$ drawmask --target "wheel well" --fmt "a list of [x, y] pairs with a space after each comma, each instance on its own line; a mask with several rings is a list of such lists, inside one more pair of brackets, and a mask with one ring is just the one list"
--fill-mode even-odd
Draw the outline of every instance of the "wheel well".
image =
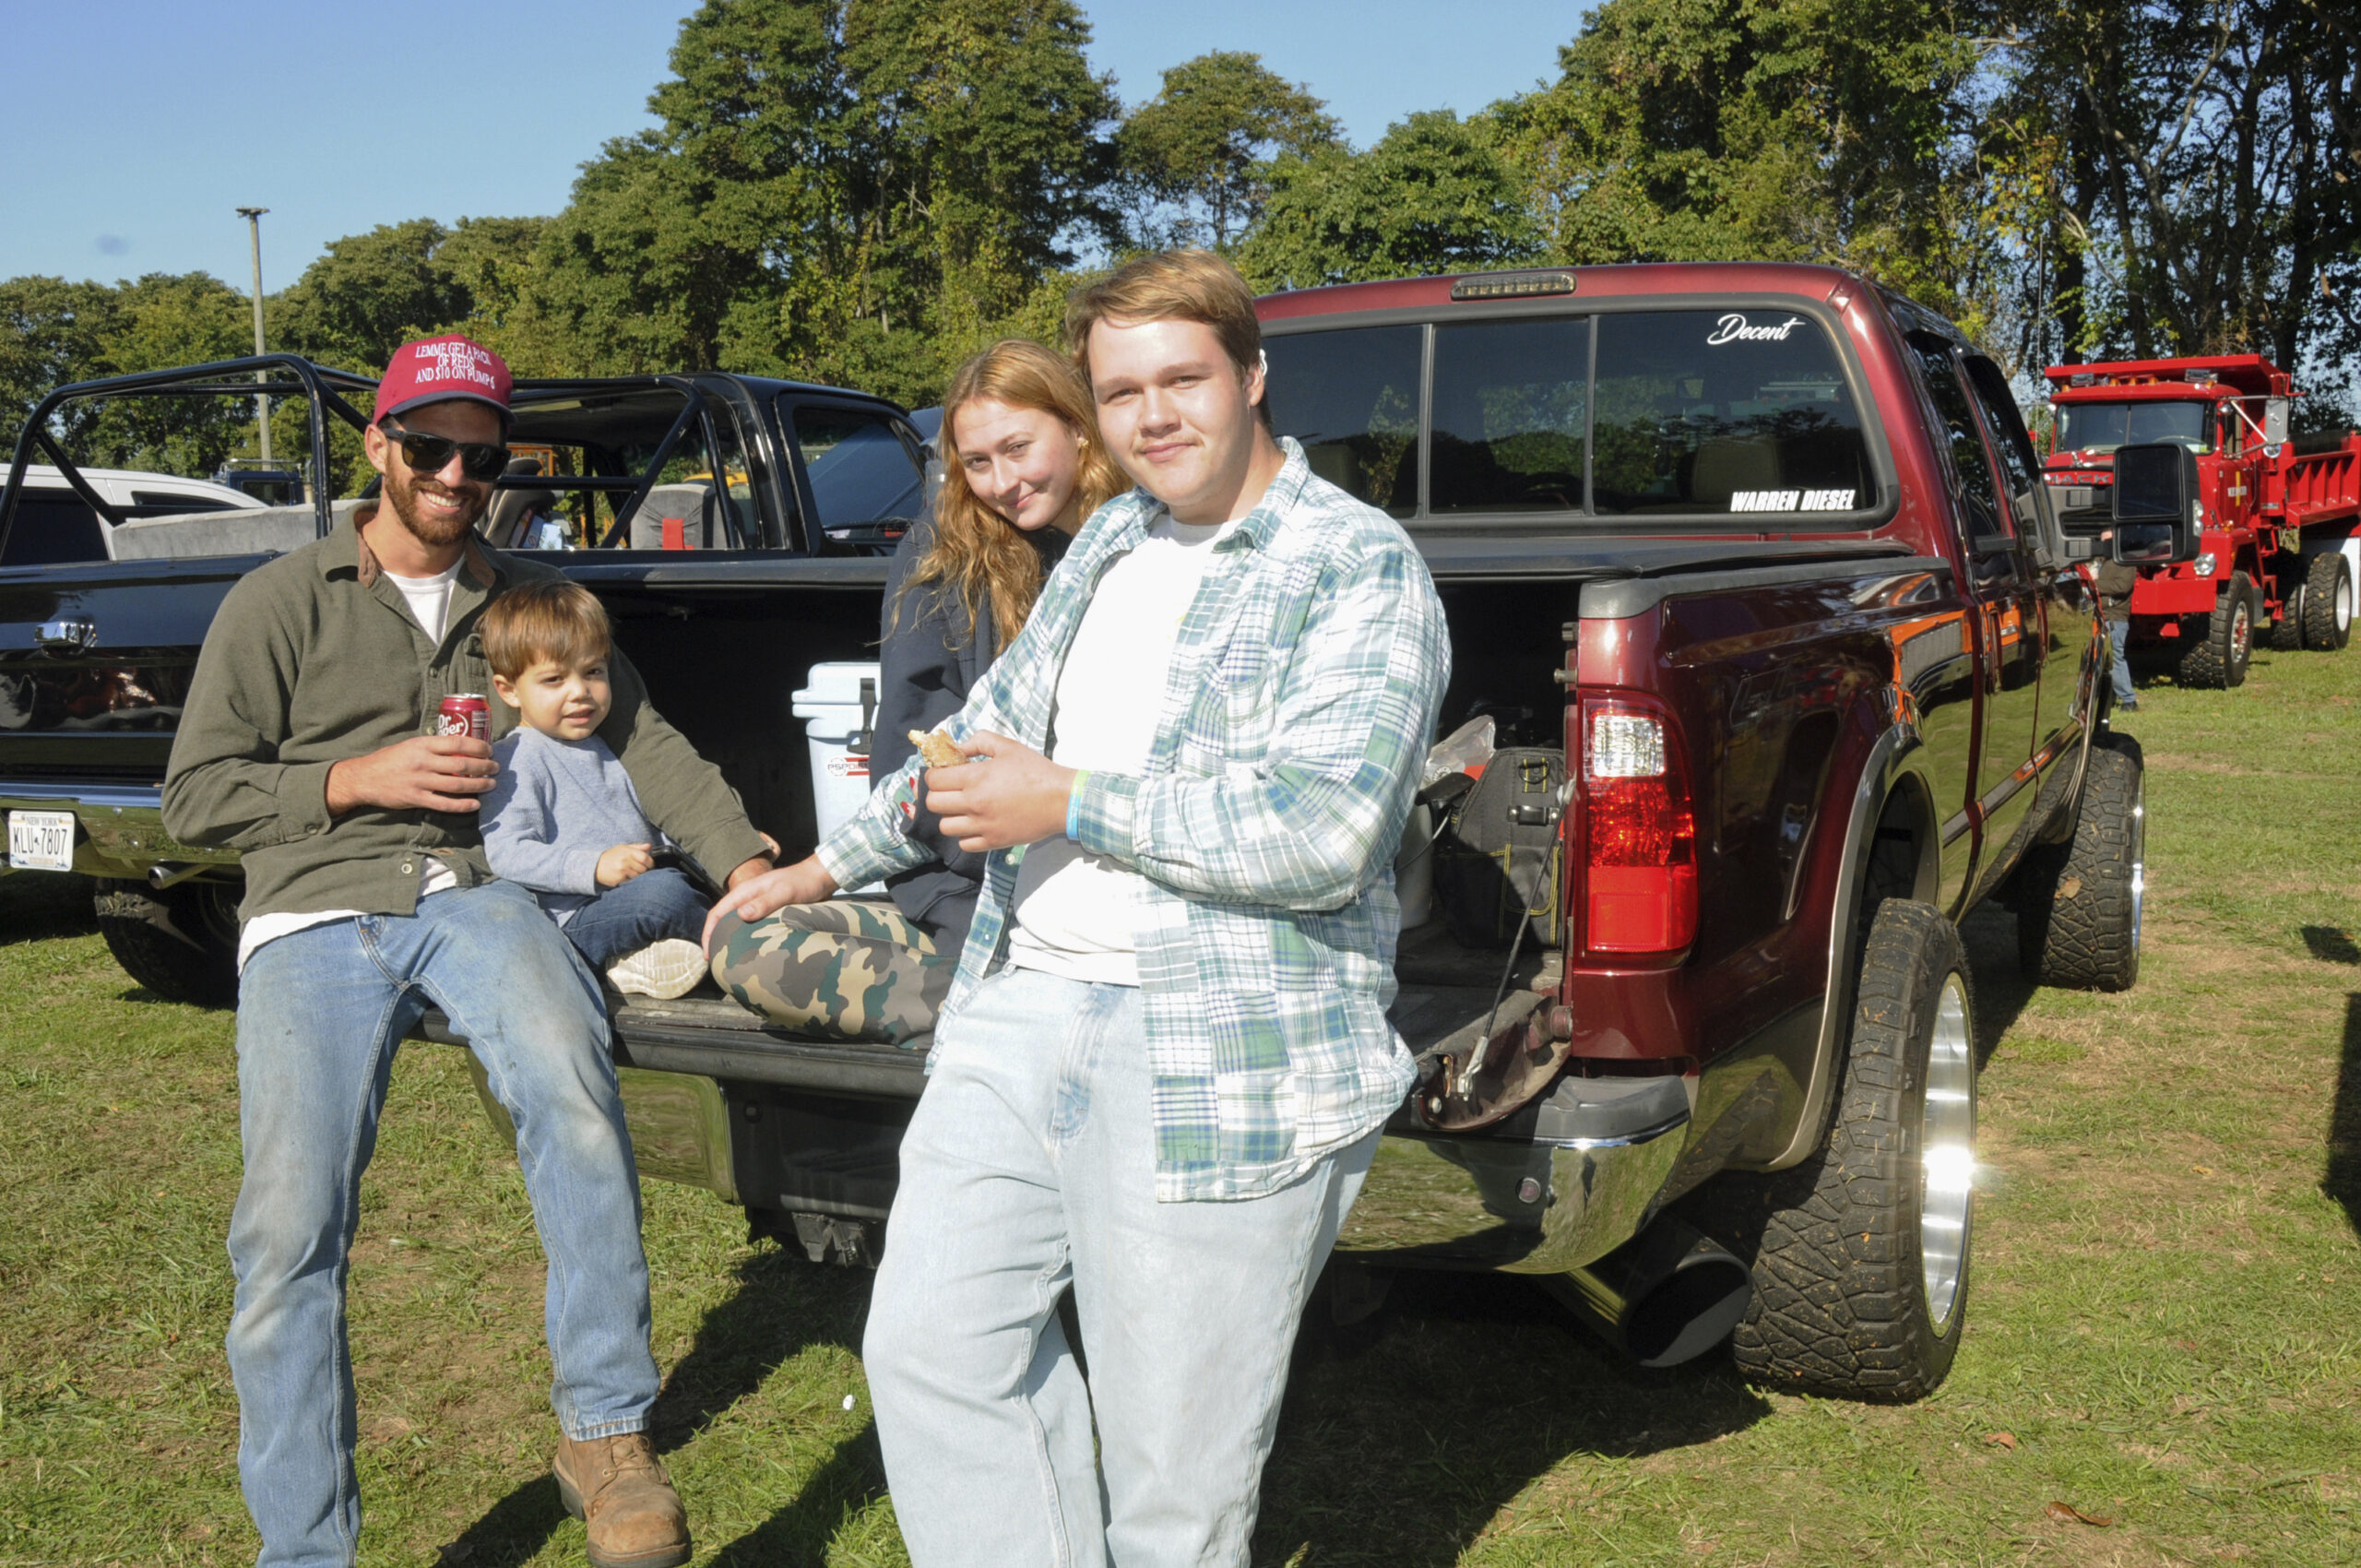
[[1933, 813], [1919, 779], [1906, 775], [1896, 786], [1881, 808], [1869, 847], [1859, 919], [1864, 928], [1874, 920], [1877, 906], [1888, 897], [1933, 902], [1940, 875]]

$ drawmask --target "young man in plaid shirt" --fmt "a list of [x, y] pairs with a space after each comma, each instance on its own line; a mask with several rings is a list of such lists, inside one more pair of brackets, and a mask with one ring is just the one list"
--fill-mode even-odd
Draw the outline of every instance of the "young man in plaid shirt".
[[[908, 1130], [863, 1348], [898, 1521], [919, 1564], [1244, 1563], [1299, 1315], [1370, 1166], [1381, 1125], [1408, 1092], [1411, 1059], [1385, 1018], [1400, 918], [1390, 870], [1449, 671], [1444, 618], [1423, 564], [1397, 523], [1310, 473], [1300, 448], [1264, 429], [1260, 332], [1243, 280], [1210, 252], [1143, 257], [1070, 301], [1067, 334], [1092, 385], [1104, 440], [1138, 485], [1086, 523], [1023, 629], [944, 732], [972, 762], [925, 773], [930, 803], [966, 849], [996, 851], [930, 1061], [931, 1080]], [[904, 831], [923, 760], [915, 759], [809, 860], [762, 878], [723, 906], [750, 918], [916, 863], [928, 852]], [[1089, 1372], [1087, 1387], [1053, 1309], [1073, 1286]]]

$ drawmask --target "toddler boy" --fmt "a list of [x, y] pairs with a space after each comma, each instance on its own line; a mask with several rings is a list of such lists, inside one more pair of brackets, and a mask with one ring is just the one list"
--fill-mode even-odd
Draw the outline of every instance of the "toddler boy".
[[497, 696], [519, 714], [519, 726], [492, 747], [499, 772], [483, 805], [482, 839], [492, 872], [530, 889], [586, 959], [619, 990], [668, 999], [684, 994], [707, 972], [699, 935], [709, 906], [682, 870], [658, 862], [673, 849], [649, 825], [623, 765], [596, 732], [612, 707], [608, 672], [612, 634], [604, 609], [587, 590], [567, 580], [523, 583], [494, 600], [484, 612], [480, 633]]

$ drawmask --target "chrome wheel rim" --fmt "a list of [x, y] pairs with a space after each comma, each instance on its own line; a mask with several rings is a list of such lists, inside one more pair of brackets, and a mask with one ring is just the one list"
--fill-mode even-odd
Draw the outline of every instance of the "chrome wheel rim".
[[1928, 1315], [1939, 1337], [1947, 1332], [1956, 1308], [1967, 1250], [1973, 1178], [1973, 1146], [1975, 1124], [1975, 1071], [1964, 980], [1956, 972], [1945, 977], [1934, 1022], [1919, 1128], [1922, 1171], [1919, 1239]]
[[2131, 907], [2130, 935], [2132, 954], [2136, 957], [2140, 948], [2144, 900], [2144, 772], [2135, 786], [2131, 813], [2131, 845], [2130, 886]]
[[2348, 631], [2352, 621], [2354, 587], [2349, 572], [2340, 571], [2333, 599], [2333, 618], [2335, 630], [2341, 636]]
[[2244, 659], [2248, 653], [2251, 635], [2250, 612], [2248, 605], [2242, 601], [2235, 607], [2230, 637], [2230, 653], [2234, 661]]

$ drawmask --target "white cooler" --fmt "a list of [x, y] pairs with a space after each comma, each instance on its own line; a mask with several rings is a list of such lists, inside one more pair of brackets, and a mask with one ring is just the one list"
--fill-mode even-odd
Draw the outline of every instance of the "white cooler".
[[[875, 662], [835, 662], [813, 665], [808, 673], [806, 687], [792, 694], [792, 716], [805, 721], [819, 837], [824, 840], [865, 803], [872, 786], [867, 749], [877, 707], [879, 667]], [[846, 891], [861, 896], [883, 895], [882, 882]]]

